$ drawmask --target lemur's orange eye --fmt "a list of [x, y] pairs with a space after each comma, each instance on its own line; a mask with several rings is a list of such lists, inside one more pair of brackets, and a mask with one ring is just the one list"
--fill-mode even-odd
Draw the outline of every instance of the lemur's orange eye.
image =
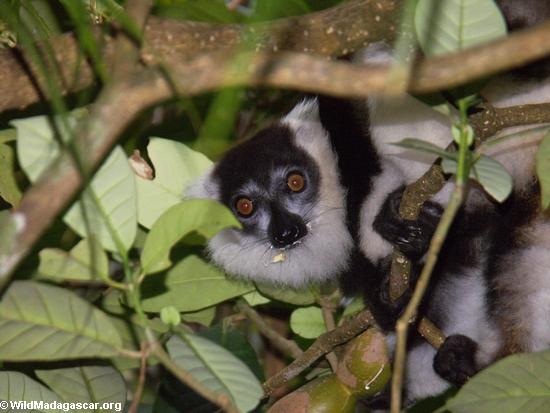
[[300, 174], [296, 173], [293, 173], [288, 176], [287, 181], [287, 186], [294, 192], [299, 192], [303, 190], [305, 185], [305, 181], [304, 177]]
[[244, 198], [239, 198], [236, 203], [236, 207], [237, 211], [241, 216], [246, 217], [251, 215], [254, 209], [253, 203], [250, 199], [246, 198], [242, 197]]

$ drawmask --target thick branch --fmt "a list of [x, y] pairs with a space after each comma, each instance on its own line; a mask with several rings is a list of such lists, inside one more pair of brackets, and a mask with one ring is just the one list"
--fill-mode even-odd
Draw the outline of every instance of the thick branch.
[[[345, 54], [376, 41], [392, 38], [398, 13], [397, 0], [351, 0], [335, 7], [316, 13], [248, 26], [240, 25], [227, 25], [171, 20], [152, 17], [148, 20], [145, 30], [142, 57], [148, 64], [172, 58], [184, 63], [202, 53], [218, 50], [227, 50], [243, 42], [254, 50], [286, 50], [313, 53], [328, 56], [335, 56]], [[16, 53], [11, 50], [0, 50], [0, 111], [11, 109], [20, 109], [37, 102], [40, 98]], [[60, 85], [64, 94], [80, 90], [93, 83], [93, 71], [84, 57], [74, 35], [67, 34], [51, 40], [56, 60], [63, 72], [64, 85]], [[108, 67], [116, 57], [113, 38], [98, 34], [98, 42], [103, 45], [103, 58]]]
[[375, 322], [370, 311], [364, 310], [348, 322], [334, 329], [323, 334], [299, 357], [281, 371], [267, 380], [264, 384], [264, 388], [267, 394], [271, 393], [276, 389], [298, 375], [321, 357], [331, 351], [336, 347], [348, 341], [365, 330]]

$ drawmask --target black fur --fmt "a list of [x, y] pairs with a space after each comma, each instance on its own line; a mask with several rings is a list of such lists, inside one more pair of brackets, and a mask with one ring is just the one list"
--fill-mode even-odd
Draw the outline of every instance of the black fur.
[[379, 157], [369, 137], [368, 112], [364, 101], [347, 100], [326, 96], [319, 96], [318, 100], [320, 120], [324, 128], [328, 131], [333, 148], [338, 157], [338, 168], [340, 172], [342, 184], [348, 191], [347, 202], [347, 219], [350, 232], [355, 241], [358, 242], [359, 215], [361, 206], [370, 191], [372, 179], [381, 172]]
[[376, 231], [384, 238], [395, 246], [404, 254], [412, 259], [417, 259], [423, 256], [428, 249], [430, 241], [436, 228], [443, 211], [442, 207], [435, 203], [428, 201], [424, 203], [416, 220], [406, 220], [401, 217], [399, 211], [399, 206], [403, 195], [404, 187], [402, 187], [390, 194], [384, 203], [375, 220], [373, 226]]
[[[265, 208], [270, 211], [270, 215], [276, 219], [271, 220], [267, 234], [275, 247], [280, 248], [289, 246], [307, 234], [307, 229], [302, 219], [281, 207], [279, 201], [287, 197], [298, 198], [300, 202], [306, 205], [312, 205], [317, 202], [320, 179], [319, 168], [309, 154], [295, 144], [293, 132], [284, 125], [277, 124], [261, 131], [247, 141], [230, 150], [216, 166], [213, 173], [215, 178], [221, 183], [221, 201], [234, 211], [243, 225], [243, 231], [250, 232], [257, 230], [254, 211], [249, 217], [239, 216], [236, 210], [236, 202], [241, 197], [249, 198], [253, 203], [255, 212]], [[273, 170], [277, 168], [281, 168], [290, 173], [298, 172], [305, 178], [305, 189], [299, 193], [293, 193], [288, 187], [284, 179], [274, 183]], [[252, 181], [267, 193], [277, 194], [276, 199], [269, 199], [259, 194], [243, 193], [241, 187]]]

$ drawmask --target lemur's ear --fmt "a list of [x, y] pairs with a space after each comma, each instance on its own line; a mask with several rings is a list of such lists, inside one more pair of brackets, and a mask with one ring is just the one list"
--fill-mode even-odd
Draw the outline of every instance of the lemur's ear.
[[211, 167], [200, 177], [195, 180], [188, 186], [184, 190], [183, 197], [189, 199], [200, 198], [219, 199], [219, 185], [214, 181], [213, 176], [213, 167]]
[[316, 98], [305, 99], [295, 106], [289, 114], [284, 117], [283, 121], [288, 121], [295, 120], [300, 121], [319, 122], [319, 114], [318, 103]]

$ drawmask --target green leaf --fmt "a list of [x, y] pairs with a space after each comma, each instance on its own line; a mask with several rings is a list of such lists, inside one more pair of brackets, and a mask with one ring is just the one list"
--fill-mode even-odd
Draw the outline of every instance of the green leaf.
[[[108, 278], [108, 258], [106, 254], [99, 245], [92, 246], [89, 240], [82, 240], [68, 253], [60, 249], [47, 248], [39, 251], [40, 263], [38, 269], [38, 277], [45, 278], [56, 281], [70, 280], [83, 281], [92, 280], [99, 281], [103, 278]], [[92, 261], [92, 254], [94, 259]]]
[[5, 143], [13, 141], [15, 141], [17, 137], [17, 133], [15, 129], [11, 128], [9, 129], [0, 130], [0, 143]]
[[483, 413], [488, 412], [511, 413], [515, 412], [530, 413], [546, 413], [550, 404], [550, 351], [513, 355], [502, 360], [478, 373], [464, 385], [455, 397], [449, 400], [441, 411], [449, 410], [455, 413]]
[[[126, 401], [126, 385], [123, 377], [117, 370], [110, 366], [79, 366], [66, 368], [46, 370], [36, 370], [35, 373], [40, 380], [46, 384], [67, 402], [80, 403], [119, 403], [120, 409], [115, 409], [120, 412]], [[95, 412], [97, 410], [91, 409], [78, 410], [81, 411]]]
[[491, 41], [506, 35], [506, 24], [501, 13], [493, 0], [419, 0], [415, 13], [415, 28], [420, 46], [427, 56], [438, 55], [448, 53]]
[[142, 286], [142, 303], [144, 311], [153, 312], [160, 312], [163, 307], [172, 305], [179, 311], [193, 311], [206, 308], [234, 297], [242, 295], [255, 289], [252, 285], [244, 282], [228, 279], [222, 271], [195, 255], [189, 255], [179, 262], [170, 270], [166, 273], [146, 278]]
[[[111, 251], [118, 251], [119, 247], [126, 250], [130, 248], [135, 237], [137, 225], [137, 200], [134, 177], [123, 150], [117, 145], [99, 169], [82, 195], [81, 200], [75, 203], [64, 217], [65, 222], [76, 232], [84, 238], [91, 238], [87, 230], [85, 218], [93, 234], [103, 247]], [[17, 154], [20, 165], [32, 182], [36, 181], [42, 172], [48, 168], [60, 153], [60, 146], [49, 118], [45, 116], [38, 116], [10, 122], [17, 129]], [[61, 134], [60, 140], [68, 143], [70, 135], [58, 116], [53, 121]], [[67, 118], [67, 122], [73, 129], [80, 118], [88, 113], [84, 110], [75, 110]], [[85, 217], [83, 215], [83, 205], [85, 210]]]
[[469, 176], [479, 182], [486, 192], [499, 202], [503, 202], [511, 193], [513, 186], [513, 181], [511, 176], [501, 163], [490, 157], [483, 155], [474, 163]]
[[256, 352], [243, 333], [235, 327], [223, 320], [222, 322], [210, 328], [206, 329], [200, 331], [199, 335], [208, 339], [218, 344], [232, 353], [247, 365], [259, 380], [265, 380], [263, 369], [258, 360], [258, 357]]
[[14, 176], [14, 155], [12, 147], [4, 144], [0, 144], [0, 171], [3, 171], [0, 174], [0, 197], [13, 206], [17, 206], [22, 196]]
[[167, 348], [169, 353], [179, 367], [193, 374], [194, 378], [213, 391], [227, 395], [232, 399], [239, 410], [244, 413], [253, 409], [263, 396], [263, 390], [259, 381], [244, 363], [224, 348], [200, 336], [186, 334], [179, 337], [174, 335], [167, 343]]
[[193, 312], [186, 312], [180, 314], [182, 318], [185, 322], [189, 322], [198, 323], [208, 327], [211, 325], [214, 320], [216, 313], [216, 306], [212, 306], [207, 308]]
[[263, 295], [274, 299], [278, 301], [300, 306], [304, 306], [314, 304], [316, 301], [316, 295], [309, 289], [294, 289], [286, 287], [282, 288], [280, 286], [265, 284], [258, 284], [256, 286], [259, 292]]
[[293, 332], [305, 338], [313, 339], [326, 332], [326, 327], [323, 318], [321, 308], [314, 306], [309, 306], [311, 307], [299, 308], [293, 311], [290, 318], [290, 325]]
[[136, 175], [136, 181], [138, 197], [138, 220], [141, 225], [150, 229], [157, 219], [169, 208], [182, 200], [184, 190], [191, 182], [195, 178], [201, 175], [212, 165], [211, 161], [199, 152], [193, 150], [179, 142], [158, 138], [151, 138], [147, 148], [148, 155], [153, 165], [155, 172], [154, 180], [148, 180]]
[[536, 169], [540, 187], [541, 189], [541, 201], [542, 207], [545, 211], [550, 205], [550, 131], [544, 137], [540, 144], [536, 154]]
[[[7, 371], [0, 371], [0, 400], [7, 401], [16, 401], [37, 402], [42, 401], [45, 403], [59, 402], [60, 404], [62, 401], [56, 394], [42, 384], [19, 372]], [[0, 409], [4, 412], [41, 412], [48, 413], [57, 412], [62, 413], [64, 410], [46, 409], [35, 410], [17, 409]]]
[[154, 224], [146, 239], [141, 258], [142, 266], [142, 271], [146, 274], [162, 271], [171, 265], [169, 254], [172, 247], [185, 236], [194, 231], [207, 238], [211, 238], [221, 230], [230, 227], [240, 228], [240, 224], [229, 209], [215, 201], [202, 199], [190, 199], [182, 202], [168, 209]]
[[392, 143], [393, 145], [404, 148], [437, 155], [444, 159], [448, 159], [455, 160], [458, 155], [454, 152], [450, 152], [441, 147], [426, 141], [414, 138], [406, 138], [398, 142]]
[[[80, 201], [74, 204], [64, 217], [65, 222], [80, 235], [85, 238], [96, 238], [106, 250], [117, 251], [121, 248], [127, 251], [132, 245], [136, 235], [137, 227], [137, 197], [133, 173], [129, 165], [125, 154], [121, 147], [117, 145], [94, 176], [90, 184], [84, 192]], [[92, 236], [88, 232], [85, 219], [87, 220]], [[85, 210], [85, 215], [83, 215], [83, 206]]]
[[[511, 193], [513, 186], [513, 182], [512, 178], [506, 169], [496, 160], [483, 154], [474, 164], [471, 168], [469, 177], [479, 183], [489, 195], [499, 202], [503, 202]], [[444, 159], [441, 164], [442, 168], [445, 173], [456, 174], [457, 162], [453, 160], [448, 160]]]
[[355, 297], [351, 302], [349, 305], [347, 305], [342, 314], [342, 319], [348, 317], [350, 317], [356, 314], [361, 311], [365, 308], [365, 304], [363, 298], [361, 297]]
[[34, 360], [51, 360], [96, 357], [111, 357], [117, 355], [121, 345], [121, 337], [110, 321], [109, 317], [69, 290], [31, 281], [15, 281], [5, 293], [0, 304], [0, 352], [3, 360], [15, 361]]
[[[46, 170], [57, 157], [60, 153], [59, 144], [55, 137], [54, 131], [52, 127], [51, 120], [46, 116], [36, 116], [23, 119], [14, 120], [9, 123], [15, 127], [17, 134], [16, 146], [18, 161], [22, 168], [29, 178], [31, 182], [35, 182], [42, 172]], [[63, 126], [59, 117], [55, 117], [56, 128], [60, 131], [61, 135], [60, 139], [64, 142], [69, 141], [69, 135]], [[75, 112], [66, 119], [70, 126], [74, 126], [79, 118], [86, 112], [81, 110]]]
[[244, 295], [243, 296], [243, 297], [247, 302], [250, 306], [255, 306], [265, 304], [270, 302], [271, 300], [268, 298], [263, 296], [258, 290], [255, 290], [251, 292]]

